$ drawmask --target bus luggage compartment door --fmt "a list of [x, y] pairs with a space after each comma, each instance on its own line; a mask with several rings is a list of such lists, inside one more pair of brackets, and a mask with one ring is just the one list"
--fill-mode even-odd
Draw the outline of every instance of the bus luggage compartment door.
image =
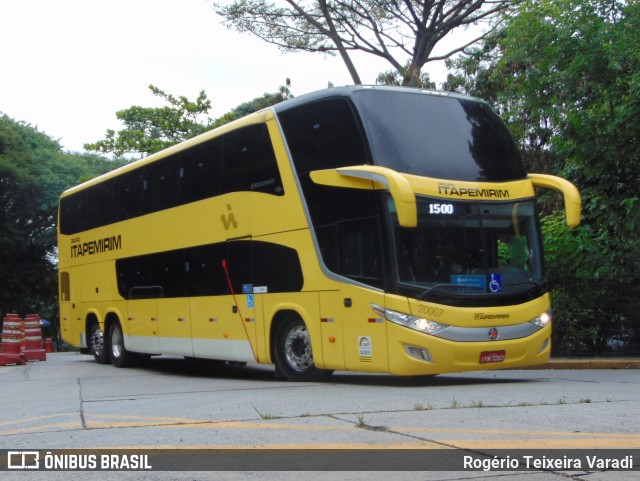
[[127, 327], [123, 326], [125, 337], [125, 346], [130, 351], [151, 354], [160, 354], [158, 334], [157, 299], [139, 299], [137, 300], [129, 300], [127, 304]]
[[166, 298], [157, 300], [158, 310], [158, 319], [159, 349], [162, 354], [180, 355], [190, 357], [194, 355], [193, 348], [191, 326], [190, 303], [188, 298]]

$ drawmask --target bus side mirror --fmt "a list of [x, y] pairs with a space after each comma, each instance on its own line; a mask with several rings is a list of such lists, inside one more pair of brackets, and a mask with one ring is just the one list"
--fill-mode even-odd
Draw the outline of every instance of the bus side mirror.
[[566, 222], [569, 227], [574, 227], [580, 224], [581, 210], [581, 197], [577, 188], [570, 182], [562, 178], [545, 174], [528, 174], [528, 177], [531, 181], [534, 187], [545, 188], [549, 188], [563, 193], [566, 215]]
[[362, 165], [315, 171], [310, 173], [311, 179], [317, 184], [337, 187], [363, 189], [369, 190], [376, 189], [389, 191], [396, 207], [399, 224], [404, 227], [417, 227], [417, 211], [415, 195], [408, 180], [401, 174], [391, 169], [385, 167], [368, 165]]

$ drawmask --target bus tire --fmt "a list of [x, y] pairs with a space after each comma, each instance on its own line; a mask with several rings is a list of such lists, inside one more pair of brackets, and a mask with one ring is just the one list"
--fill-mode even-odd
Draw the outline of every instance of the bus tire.
[[93, 356], [95, 361], [100, 364], [108, 364], [110, 360], [103, 331], [101, 330], [97, 320], [94, 319], [89, 322], [88, 332], [89, 330], [88, 343], [90, 352]]
[[310, 337], [305, 323], [298, 317], [292, 317], [280, 325], [276, 331], [274, 350], [274, 360], [276, 367], [276, 372], [278, 372], [288, 380], [293, 381], [321, 381], [326, 379], [331, 375], [332, 371], [317, 368], [314, 363]]
[[137, 355], [128, 351], [125, 347], [124, 342], [124, 337], [121, 325], [117, 320], [110, 325], [109, 334], [109, 354], [112, 364], [116, 367], [120, 368], [132, 366], [138, 359]]

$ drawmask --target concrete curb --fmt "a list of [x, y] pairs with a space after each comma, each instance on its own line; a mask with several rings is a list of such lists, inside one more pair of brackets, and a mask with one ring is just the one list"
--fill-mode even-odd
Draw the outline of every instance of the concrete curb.
[[[518, 369], [541, 370], [560, 370], [564, 369], [568, 370], [589, 369], [640, 369], [640, 358], [553, 358], [546, 364], [520, 368]], [[63, 352], [48, 353], [47, 356], [79, 355], [78, 351], [65, 351]]]
[[564, 358], [552, 358], [546, 365], [538, 366], [534, 366], [524, 369], [613, 369], [640, 369], [640, 359], [636, 358], [588, 358], [584, 359]]

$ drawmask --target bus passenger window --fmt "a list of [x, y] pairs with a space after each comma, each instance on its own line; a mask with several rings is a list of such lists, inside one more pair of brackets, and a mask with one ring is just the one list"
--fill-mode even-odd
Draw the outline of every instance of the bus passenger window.
[[284, 193], [275, 155], [266, 125], [260, 124], [235, 131], [223, 137], [223, 167], [221, 193], [244, 191], [255, 191], [275, 195], [283, 195]]
[[118, 192], [118, 195], [114, 196], [114, 205], [113, 209], [114, 221], [120, 221], [139, 216], [142, 212], [142, 198], [143, 186], [142, 169], [138, 168], [127, 173], [114, 180], [113, 192]]
[[81, 230], [89, 229], [113, 223], [113, 200], [112, 181], [108, 181], [96, 185], [86, 190], [87, 198], [87, 203], [86, 220], [85, 224]]
[[69, 272], [64, 272], [60, 272], [60, 301], [71, 301], [70, 276]]
[[214, 138], [179, 154], [178, 187], [178, 201], [179, 205], [190, 203], [219, 195], [220, 191], [220, 182], [222, 159], [222, 143], [220, 138]]
[[177, 206], [177, 192], [178, 162], [176, 156], [172, 156], [167, 158], [153, 163], [143, 168], [144, 175], [142, 201], [143, 206], [142, 209], [143, 214], [155, 212]]

